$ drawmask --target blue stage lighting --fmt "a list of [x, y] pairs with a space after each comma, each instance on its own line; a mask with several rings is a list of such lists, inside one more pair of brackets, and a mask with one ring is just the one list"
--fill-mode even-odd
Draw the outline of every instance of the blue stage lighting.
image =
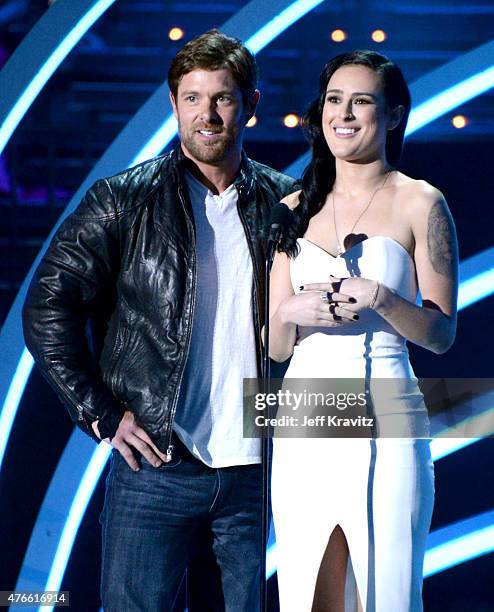
[[297, 0], [260, 28], [256, 33], [246, 40], [245, 45], [250, 49], [252, 53], [256, 54], [260, 51], [282, 32], [287, 29], [304, 15], [323, 2], [323, 0]]
[[0, 415], [0, 467], [1, 467], [6, 447], [12, 426], [17, 410], [20, 399], [22, 396], [33, 366], [33, 359], [27, 349], [24, 349], [6, 396]]
[[434, 462], [435, 462], [442, 458], [469, 446], [479, 441], [481, 438], [465, 438], [436, 438], [432, 440], [430, 445], [432, 458]]
[[428, 540], [428, 547], [424, 561], [424, 577], [430, 576], [477, 557], [492, 552], [494, 548], [494, 510], [469, 518], [430, 533]]
[[156, 133], [146, 144], [133, 159], [130, 165], [131, 167], [150, 159], [161, 152], [163, 148], [162, 145], [163, 142], [169, 143], [177, 133], [177, 122], [173, 114], [168, 116], [168, 117]]
[[[103, 13], [113, 4], [116, 0], [81, 0], [76, 4], [71, 0], [57, 0], [43, 16], [21, 44], [0, 74], [0, 91], [11, 93], [2, 95], [9, 107], [6, 115], [0, 109], [0, 154], [14, 131], [41, 90], [65, 58], [88, 30]], [[59, 39], [58, 34], [62, 24], [66, 24], [66, 35]], [[16, 100], [10, 99], [17, 94]], [[30, 78], [26, 83], [25, 78]]]
[[88, 464], [70, 508], [58, 545], [47, 581], [42, 590], [46, 591], [59, 591], [69, 557], [81, 522], [93, 492], [100, 478], [112, 450], [110, 445], [104, 443], [95, 447], [92, 457]]
[[484, 259], [485, 263], [492, 266], [489, 270], [484, 271], [465, 281], [459, 286], [458, 301], [458, 309], [460, 310], [492, 294], [494, 290], [494, 261], [492, 253], [487, 254]]
[[494, 86], [494, 67], [489, 68], [471, 76], [438, 93], [431, 98], [416, 106], [414, 108], [410, 114], [405, 135], [408, 136], [453, 109], [475, 97], [485, 92]]
[[112, 448], [105, 443], [98, 445], [78, 428], [74, 428], [57, 465], [39, 511], [24, 558], [16, 588], [20, 590], [43, 590], [48, 583], [56, 590], [55, 586], [63, 575], [77, 529]]

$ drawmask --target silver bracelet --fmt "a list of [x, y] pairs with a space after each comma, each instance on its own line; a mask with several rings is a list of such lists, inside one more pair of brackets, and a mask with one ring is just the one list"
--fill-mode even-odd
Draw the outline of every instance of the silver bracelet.
[[375, 304], [377, 299], [380, 287], [380, 283], [378, 281], [377, 284], [370, 301], [369, 305], [369, 309], [374, 309]]

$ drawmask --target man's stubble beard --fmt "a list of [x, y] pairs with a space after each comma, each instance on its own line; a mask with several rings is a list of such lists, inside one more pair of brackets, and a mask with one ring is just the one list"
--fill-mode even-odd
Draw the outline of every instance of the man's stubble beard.
[[202, 163], [219, 163], [225, 160], [231, 152], [235, 150], [238, 139], [234, 135], [224, 132], [221, 135], [221, 140], [210, 144], [206, 143], [200, 144], [194, 140], [194, 134], [190, 135], [181, 130], [179, 126], [180, 139], [182, 143], [193, 158]]

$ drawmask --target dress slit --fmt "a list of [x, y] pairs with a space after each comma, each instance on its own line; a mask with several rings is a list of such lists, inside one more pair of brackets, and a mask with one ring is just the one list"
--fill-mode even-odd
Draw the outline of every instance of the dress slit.
[[320, 564], [315, 586], [311, 612], [357, 612], [363, 609], [358, 607], [359, 594], [351, 562], [351, 555], [347, 538], [342, 527], [338, 522], [331, 532]]

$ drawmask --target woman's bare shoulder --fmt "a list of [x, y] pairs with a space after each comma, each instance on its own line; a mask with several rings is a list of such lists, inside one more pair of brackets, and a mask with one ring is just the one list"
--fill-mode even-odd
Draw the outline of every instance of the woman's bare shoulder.
[[411, 214], [415, 214], [428, 211], [436, 204], [446, 205], [446, 201], [441, 191], [426, 181], [421, 179], [415, 179], [399, 172], [396, 182], [397, 194], [400, 205]]
[[301, 192], [301, 190], [298, 190], [284, 197], [281, 201], [282, 202], [286, 204], [292, 210], [298, 206]]
[[399, 203], [412, 230], [415, 242], [430, 246], [440, 235], [442, 240], [449, 240], [455, 249], [456, 233], [453, 219], [445, 198], [441, 191], [424, 180], [412, 179], [403, 175], [401, 188], [398, 192]]

